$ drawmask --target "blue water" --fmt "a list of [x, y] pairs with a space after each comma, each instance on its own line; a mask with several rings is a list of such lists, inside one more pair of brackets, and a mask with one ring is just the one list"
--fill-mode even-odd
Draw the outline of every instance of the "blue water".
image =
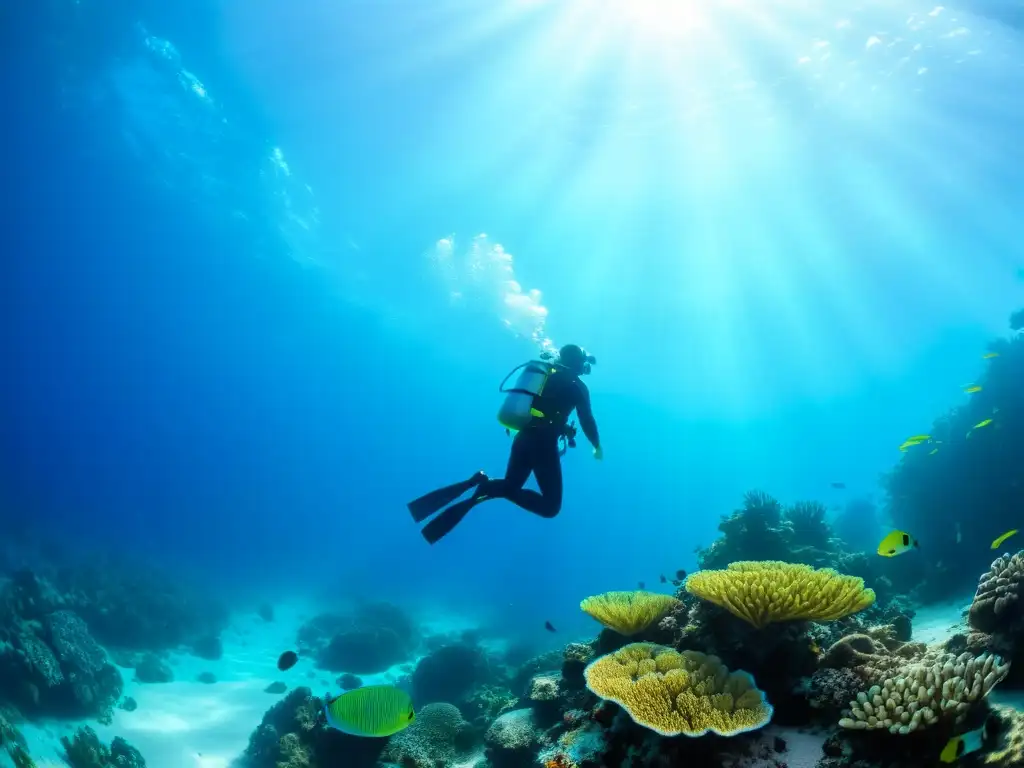
[[[1009, 5], [935, 7], [916, 1], [847, 3], [814, 12], [787, 1], [683, 11], [590, 2], [270, 2], [107, 3], [86, 1], [13, 5], [4, 12], [4, 148], [0, 512], [9, 526], [30, 521], [59, 549], [128, 552], [235, 600], [372, 596], [427, 611], [460, 611], [545, 644], [545, 619], [569, 632], [593, 630], [576, 605], [582, 596], [689, 568], [748, 488], [764, 488], [785, 502], [882, 495], [877, 479], [900, 460], [896, 445], [963, 398], [959, 388], [982, 370], [981, 351], [1020, 306], [1024, 191], [1019, 183], [1024, 44]], [[485, 505], [435, 548], [424, 544], [403, 506], [409, 499], [481, 469], [500, 475], [510, 442], [497, 424], [498, 384], [509, 369], [538, 353], [538, 342], [583, 344], [599, 361], [588, 381], [607, 456], [595, 463], [584, 441], [564, 459], [566, 499], [560, 516], [544, 521], [500, 501]]]

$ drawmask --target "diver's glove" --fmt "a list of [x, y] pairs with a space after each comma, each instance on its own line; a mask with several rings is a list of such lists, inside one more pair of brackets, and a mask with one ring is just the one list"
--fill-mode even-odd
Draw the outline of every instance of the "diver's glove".
[[599, 461], [603, 460], [604, 456], [602, 447], [598, 446], [593, 449], [593, 455], [595, 459]]

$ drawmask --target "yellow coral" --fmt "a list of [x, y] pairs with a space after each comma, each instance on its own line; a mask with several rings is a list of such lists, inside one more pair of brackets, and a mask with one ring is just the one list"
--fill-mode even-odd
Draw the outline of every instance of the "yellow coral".
[[711, 731], [723, 736], [730, 736], [760, 728], [770, 721], [773, 709], [748, 673], [729, 671], [718, 658], [693, 651], [678, 652], [672, 649], [649, 643], [634, 643], [594, 661], [584, 671], [587, 687], [601, 698], [615, 702], [624, 708], [637, 723], [665, 736], [685, 735], [697, 738]]
[[614, 591], [586, 598], [580, 604], [581, 609], [603, 625], [625, 636], [630, 636], [644, 630], [679, 604], [677, 599], [668, 595], [643, 591]]
[[875, 600], [875, 591], [865, 588], [863, 579], [840, 574], [832, 569], [814, 569], [810, 566], [774, 561], [752, 562], [744, 561], [730, 564], [726, 570], [708, 570], [695, 573], [687, 578], [686, 587], [688, 592], [722, 607], [758, 628], [773, 622], [792, 620], [832, 621], [857, 612], [870, 606]]

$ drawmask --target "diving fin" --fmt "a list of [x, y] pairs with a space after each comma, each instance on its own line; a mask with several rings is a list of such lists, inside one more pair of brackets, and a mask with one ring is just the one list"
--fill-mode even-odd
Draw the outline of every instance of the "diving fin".
[[452, 531], [476, 505], [489, 498], [485, 496], [476, 496], [451, 505], [423, 527], [421, 533], [426, 541], [432, 545]]
[[469, 491], [477, 487], [488, 479], [485, 473], [481, 471], [475, 474], [469, 479], [431, 492], [407, 504], [408, 508], [415, 522], [421, 522], [433, 515]]

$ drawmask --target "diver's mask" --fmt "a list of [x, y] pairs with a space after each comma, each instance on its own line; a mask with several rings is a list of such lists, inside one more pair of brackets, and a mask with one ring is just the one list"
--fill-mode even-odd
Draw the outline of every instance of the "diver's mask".
[[[592, 371], [592, 366], [597, 364], [596, 357], [587, 353], [587, 351], [581, 348], [583, 355], [583, 362], [579, 371], [575, 371], [579, 375], [589, 375]], [[541, 360], [553, 362], [558, 361], [558, 355], [551, 351], [546, 350], [540, 353], [539, 357]]]
[[581, 372], [581, 375], [589, 375], [592, 371], [592, 366], [597, 364], [596, 357], [588, 353], [584, 349], [584, 361]]

